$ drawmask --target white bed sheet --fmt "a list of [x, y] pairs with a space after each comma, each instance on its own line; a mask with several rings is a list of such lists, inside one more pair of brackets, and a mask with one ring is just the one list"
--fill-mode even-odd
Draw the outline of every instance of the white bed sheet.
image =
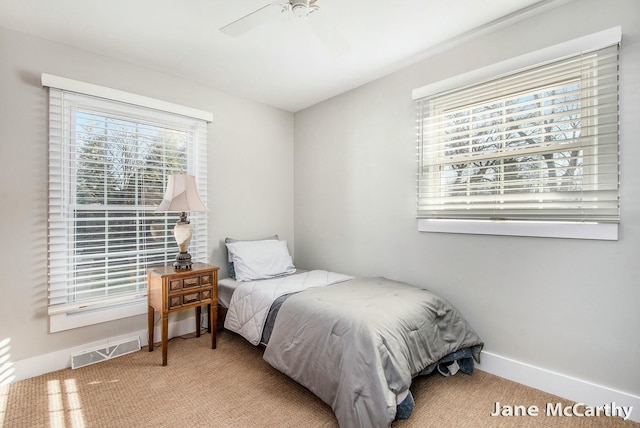
[[[223, 307], [228, 309], [230, 304], [231, 298], [235, 290], [241, 283], [229, 277], [229, 278], [220, 279], [218, 282], [218, 304]], [[298, 269], [292, 274], [296, 274], [306, 272], [306, 270]]]

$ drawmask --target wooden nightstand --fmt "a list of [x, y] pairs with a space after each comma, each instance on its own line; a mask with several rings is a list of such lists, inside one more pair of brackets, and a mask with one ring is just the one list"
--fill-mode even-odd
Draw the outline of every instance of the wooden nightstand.
[[218, 292], [217, 288], [218, 282], [218, 268], [204, 263], [194, 263], [190, 270], [177, 270], [172, 266], [164, 266], [147, 269], [148, 279], [148, 326], [149, 352], [153, 351], [154, 335], [154, 315], [156, 310], [162, 314], [162, 365], [167, 366], [168, 318], [169, 313], [195, 308], [196, 320], [196, 336], [200, 337], [200, 324], [201, 306], [209, 306], [209, 322], [208, 331], [212, 336], [212, 349], [216, 349], [216, 332]]

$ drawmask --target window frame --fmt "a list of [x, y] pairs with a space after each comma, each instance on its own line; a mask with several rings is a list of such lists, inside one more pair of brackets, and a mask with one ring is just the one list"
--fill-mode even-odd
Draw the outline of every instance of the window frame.
[[[586, 221], [582, 222], [566, 221], [537, 221], [528, 219], [524, 221], [495, 219], [472, 219], [422, 218], [418, 215], [418, 231], [432, 232], [501, 235], [610, 240], [618, 240], [618, 224]], [[413, 100], [419, 100], [434, 94], [489, 80], [495, 77], [574, 55], [578, 52], [590, 51], [621, 43], [621, 26], [606, 30], [500, 62], [483, 68], [415, 89], [413, 93]], [[418, 181], [421, 177], [422, 165], [422, 151], [421, 133], [418, 132]], [[417, 113], [422, 117], [422, 111]]]
[[[52, 265], [52, 255], [60, 254], [65, 244], [55, 245], [67, 241], [67, 252], [73, 252], [74, 238], [77, 226], [70, 221], [64, 228], [63, 237], [55, 236], [60, 230], [52, 231], [52, 223], [71, 220], [77, 217], [73, 208], [76, 194], [74, 177], [77, 171], [75, 155], [71, 150], [67, 153], [57, 152], [74, 147], [72, 132], [63, 128], [66, 119], [69, 123], [69, 127], [73, 130], [74, 108], [83, 101], [100, 116], [106, 117], [115, 115], [136, 124], [151, 123], [156, 127], [168, 124], [168, 129], [180, 129], [185, 132], [185, 138], [190, 141], [185, 148], [187, 173], [196, 176], [201, 197], [206, 204], [207, 170], [206, 166], [207, 126], [213, 119], [210, 113], [121, 91], [51, 75], [42, 74], [42, 84], [50, 90], [50, 134], [49, 138], [50, 154], [50, 181], [63, 184], [63, 191], [54, 190], [57, 184], [50, 185], [49, 214], [49, 265], [48, 274], [49, 294], [48, 305], [50, 333], [147, 313], [146, 279], [142, 287], [139, 272], [147, 266], [137, 258], [130, 264], [137, 279], [134, 287], [137, 291], [106, 301], [94, 300], [74, 304], [64, 300], [69, 293], [61, 290], [73, 288], [70, 280], [65, 282], [53, 277], [61, 272], [59, 265]], [[206, 213], [194, 213], [190, 218], [194, 228], [194, 241], [191, 250], [206, 259], [208, 255], [207, 244], [207, 224]], [[150, 206], [136, 204], [117, 207], [121, 210], [142, 213], [155, 211]], [[113, 204], [97, 204], [94, 208], [107, 213], [113, 211]], [[177, 247], [170, 233], [164, 233], [164, 239], [172, 247]], [[170, 260], [174, 253], [164, 254], [160, 251], [158, 257]], [[176, 213], [163, 213], [167, 218], [171, 216], [178, 218]], [[62, 205], [52, 209], [52, 203]], [[68, 188], [64, 190], [64, 183], [69, 183]], [[66, 103], [64, 98], [65, 94], [69, 99]], [[167, 184], [163, 178], [163, 189]], [[139, 146], [136, 139], [133, 146]], [[167, 166], [163, 164], [157, 171]]]

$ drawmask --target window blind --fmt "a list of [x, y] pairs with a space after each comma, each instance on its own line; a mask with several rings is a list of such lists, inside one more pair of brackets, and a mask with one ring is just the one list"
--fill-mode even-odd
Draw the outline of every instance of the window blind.
[[[181, 172], [195, 175], [200, 197], [207, 204], [207, 180], [206, 157], [207, 125], [203, 120], [49, 87], [49, 151], [48, 250], [49, 314], [66, 313], [138, 301], [147, 297], [146, 268], [169, 263], [179, 250], [172, 232], [180, 213], [154, 213], [162, 198], [168, 175]], [[206, 213], [190, 213], [189, 218], [195, 231], [189, 250], [195, 260], [207, 260], [207, 228]]]
[[618, 89], [618, 44], [596, 50], [579, 53], [482, 82], [433, 94], [416, 100], [418, 119], [418, 150], [417, 217], [428, 219], [455, 219], [592, 222], [619, 223], [619, 174]]

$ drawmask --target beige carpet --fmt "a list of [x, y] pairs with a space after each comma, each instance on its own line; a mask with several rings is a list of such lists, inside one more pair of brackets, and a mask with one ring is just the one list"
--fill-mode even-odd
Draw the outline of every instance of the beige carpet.
[[[161, 367], [161, 348], [156, 348], [151, 354], [145, 350], [75, 370], [67, 369], [19, 382], [0, 388], [0, 427], [239, 427], [338, 427], [331, 409], [307, 390], [272, 368], [261, 359], [262, 349], [254, 347], [238, 336], [225, 331], [219, 334], [218, 349], [210, 350], [210, 337], [207, 333], [200, 338], [174, 339], [169, 342], [168, 367]], [[410, 420], [393, 423], [393, 428], [435, 427], [640, 427], [640, 425], [617, 417], [586, 418], [544, 416], [545, 403], [569, 402], [477, 370], [471, 377], [462, 374], [447, 378], [437, 375], [415, 379], [412, 389], [416, 402], [415, 410]], [[496, 402], [518, 405], [537, 405], [542, 411], [538, 417], [490, 417]]]

